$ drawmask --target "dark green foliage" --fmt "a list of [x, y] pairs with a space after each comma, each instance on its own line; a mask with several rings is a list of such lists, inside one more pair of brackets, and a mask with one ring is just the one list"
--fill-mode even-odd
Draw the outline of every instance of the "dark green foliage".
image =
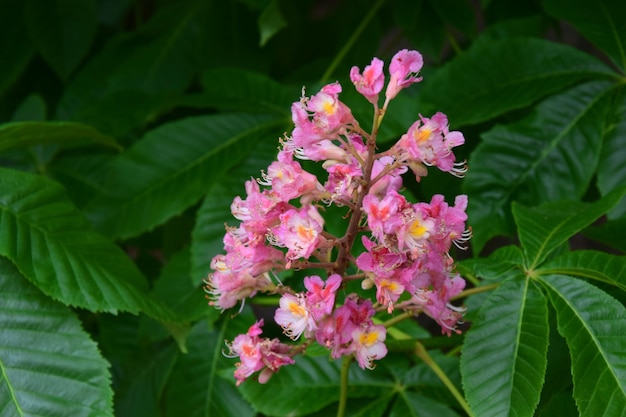
[[0, 395], [0, 416], [325, 416], [337, 413], [341, 364], [314, 347], [263, 385], [251, 379], [237, 388], [232, 373], [236, 359], [226, 358], [224, 342], [247, 330], [257, 316], [272, 315], [257, 305], [222, 314], [207, 305], [202, 288], [212, 257], [221, 252], [224, 224], [233, 224], [229, 205], [275, 156], [280, 136], [291, 130], [290, 107], [305, 85], [310, 96], [325, 82], [341, 81], [343, 99], [364, 126], [371, 124], [371, 109], [348, 81], [350, 66], [365, 67], [375, 55], [387, 62], [399, 48], [415, 48], [425, 55], [424, 81], [401, 94], [390, 106], [379, 135], [381, 149], [404, 133], [420, 114], [447, 113], [451, 128], [465, 133], [469, 172], [462, 182], [433, 173], [434, 183], [411, 185], [409, 192], [425, 201], [435, 192], [451, 197], [462, 189], [469, 197], [469, 224], [474, 231], [469, 255], [457, 268], [481, 292], [466, 299], [468, 332], [448, 339], [406, 321], [388, 331], [389, 355], [372, 371], [349, 368], [348, 416], [454, 416], [469, 415], [435, 374], [415, 353], [418, 338], [466, 401], [474, 416], [626, 416], [626, 237], [626, 9], [619, 0], [470, 1], [462, 0], [375, 1], [197, 0], [0, 0]]

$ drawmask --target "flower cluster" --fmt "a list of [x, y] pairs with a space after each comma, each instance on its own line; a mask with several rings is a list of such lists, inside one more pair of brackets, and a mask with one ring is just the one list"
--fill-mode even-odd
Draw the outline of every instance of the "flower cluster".
[[[402, 50], [392, 57], [383, 106], [379, 108], [379, 96], [385, 86], [384, 63], [376, 57], [362, 72], [355, 66], [349, 73], [355, 88], [375, 107], [372, 132], [363, 130], [349, 108], [338, 99], [343, 87], [337, 82], [326, 85], [316, 94], [293, 103], [291, 110], [295, 127], [289, 136], [283, 137], [277, 157], [257, 181], [246, 181], [246, 199], [235, 197], [230, 210], [241, 225], [227, 229], [224, 239], [225, 254], [215, 255], [211, 264], [212, 272], [206, 281], [211, 305], [225, 310], [260, 292], [281, 294], [274, 320], [292, 340], [306, 339], [303, 343], [292, 345], [260, 337], [262, 320], [253, 325], [247, 334], [237, 336], [229, 346], [231, 355], [240, 357], [235, 374], [238, 384], [259, 370], [259, 381], [264, 382], [282, 366], [294, 362], [293, 357], [315, 341], [329, 350], [332, 359], [352, 354], [362, 368], [372, 368], [374, 362], [387, 354], [385, 326], [373, 321], [378, 311], [390, 313], [397, 309], [416, 314], [422, 312], [432, 317], [447, 335], [456, 332], [464, 310], [450, 304], [450, 299], [464, 290], [465, 282], [454, 270], [453, 260], [449, 253], [452, 243], [460, 247], [471, 237], [465, 225], [467, 196], [458, 196], [451, 207], [440, 194], [433, 196], [430, 202], [411, 203], [402, 193], [403, 175], [410, 172], [419, 182], [431, 165], [460, 177], [465, 173], [465, 162], [457, 162], [452, 149], [464, 143], [461, 132], [449, 130], [447, 117], [439, 112], [429, 118], [421, 115], [397, 141], [385, 151], [377, 150], [376, 135], [390, 102], [404, 88], [421, 81], [422, 56], [416, 51]], [[309, 268], [327, 270], [326, 280], [315, 274], [304, 278], [304, 291], [298, 292], [278, 281], [276, 272]], [[324, 208], [331, 204], [346, 209], [346, 230], [344, 236], [335, 236], [325, 231]], [[326, 173], [323, 180], [304, 169], [298, 160], [320, 161]], [[363, 291], [348, 293], [348, 282], [359, 280]], [[365, 252], [354, 254], [354, 243], [361, 239]], [[375, 288], [375, 302], [367, 297]]]

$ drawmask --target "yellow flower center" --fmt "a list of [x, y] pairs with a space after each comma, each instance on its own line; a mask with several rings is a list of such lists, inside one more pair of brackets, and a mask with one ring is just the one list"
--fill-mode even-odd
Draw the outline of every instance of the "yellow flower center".
[[415, 219], [411, 224], [409, 228], [409, 234], [414, 238], [420, 238], [427, 234], [428, 230], [424, 225], [419, 219]]
[[359, 340], [360, 344], [367, 347], [371, 346], [377, 342], [378, 338], [378, 332], [376, 331], [370, 331], [372, 332], [363, 333], [360, 335]]

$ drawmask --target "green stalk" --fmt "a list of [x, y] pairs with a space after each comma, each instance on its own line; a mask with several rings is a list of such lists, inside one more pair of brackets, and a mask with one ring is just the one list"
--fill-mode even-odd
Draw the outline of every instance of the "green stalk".
[[322, 77], [320, 81], [321, 84], [325, 84], [329, 79], [341, 61], [356, 42], [358, 38], [376, 14], [385, 1], [386, 0], [379, 0], [370, 10], [361, 23], [353, 33], [349, 40], [347, 41], [331, 63]]
[[431, 368], [452, 394], [460, 405], [465, 411], [469, 417], [474, 417], [466, 401], [444, 372], [432, 358], [422, 344], [418, 341], [416, 341], [416, 345], [415, 354]]
[[340, 393], [339, 404], [337, 412], [337, 417], [344, 417], [346, 409], [347, 401], [348, 386], [349, 376], [349, 368], [352, 360], [352, 356], [344, 356], [342, 362], [341, 372], [340, 379]]

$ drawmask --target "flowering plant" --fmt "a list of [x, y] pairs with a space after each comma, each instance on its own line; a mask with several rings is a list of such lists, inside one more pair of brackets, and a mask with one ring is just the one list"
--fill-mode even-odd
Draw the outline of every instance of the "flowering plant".
[[[471, 235], [466, 223], [467, 196], [457, 196], [453, 207], [447, 204], [442, 195], [435, 195], [430, 202], [410, 202], [402, 192], [405, 173], [420, 181], [432, 166], [460, 177], [466, 172], [465, 162], [456, 162], [452, 148], [465, 143], [461, 132], [449, 130], [447, 117], [439, 112], [429, 118], [421, 115], [388, 150], [377, 149], [377, 134], [390, 103], [402, 89], [421, 81], [422, 55], [416, 51], [402, 50], [394, 55], [389, 66], [390, 76], [383, 105], [379, 108], [379, 97], [385, 83], [382, 61], [376, 58], [360, 73], [358, 66], [351, 69], [350, 78], [356, 88], [373, 106], [372, 131], [367, 133], [339, 97], [342, 87], [337, 82], [326, 85], [316, 94], [293, 103], [291, 110], [295, 127], [290, 136], [283, 137], [277, 160], [271, 163], [260, 179], [246, 181], [246, 199], [236, 197], [231, 206], [232, 215], [241, 222], [238, 227], [228, 227], [224, 239], [226, 253], [215, 256], [211, 263], [212, 271], [206, 282], [212, 305], [224, 311], [261, 292], [281, 294], [274, 320], [292, 340], [306, 339], [301, 343], [292, 346], [278, 340], [261, 337], [263, 318], [253, 324], [246, 334], [239, 335], [228, 345], [231, 356], [239, 358], [235, 375], [238, 385], [259, 370], [259, 382], [265, 382], [284, 365], [293, 364], [295, 355], [304, 352], [311, 343], [316, 342], [328, 349], [332, 358], [354, 357], [361, 368], [372, 369], [387, 353], [386, 326], [375, 320], [377, 313], [390, 314], [397, 309], [414, 316], [422, 312], [433, 318], [445, 334], [460, 333], [458, 326], [464, 309], [449, 302], [465, 288], [465, 281], [455, 270], [450, 251], [452, 243], [461, 248]], [[324, 209], [331, 204], [345, 208], [346, 229], [341, 237], [324, 231]], [[281, 271], [314, 269], [326, 270], [326, 280], [316, 274], [303, 277], [304, 291], [297, 291], [281, 282], [278, 275]], [[304, 170], [298, 159], [320, 162], [325, 172], [324, 180]], [[360, 240], [365, 250], [357, 255], [353, 247]], [[360, 282], [361, 293], [353, 291], [350, 282]]]

